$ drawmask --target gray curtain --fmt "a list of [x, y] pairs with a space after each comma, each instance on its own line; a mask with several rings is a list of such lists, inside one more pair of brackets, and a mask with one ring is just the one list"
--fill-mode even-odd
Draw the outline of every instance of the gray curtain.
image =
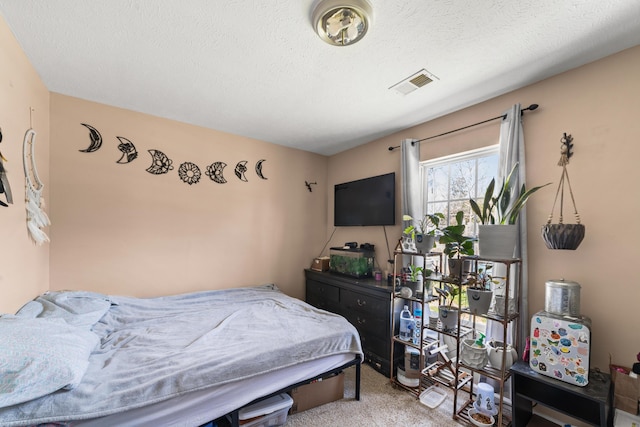
[[[513, 177], [517, 189], [521, 186], [525, 179], [524, 139], [521, 116], [521, 104], [516, 104], [502, 114], [506, 117], [501, 121], [499, 149], [499, 168], [496, 183], [502, 183], [513, 167], [514, 163], [519, 162], [519, 172], [517, 177]], [[505, 332], [501, 323], [489, 320], [487, 326], [487, 343], [491, 338], [514, 345], [521, 359], [525, 340], [528, 335], [529, 322], [528, 305], [526, 247], [527, 249], [526, 214], [523, 208], [519, 217], [519, 234], [516, 246], [515, 256], [522, 259], [520, 266], [522, 270], [522, 283], [520, 295], [520, 304], [518, 308], [520, 316], [517, 334], [518, 340], [514, 344], [514, 332], [512, 323], [508, 325], [505, 336]], [[506, 269], [504, 265], [497, 264], [493, 273], [498, 276], [506, 276]], [[509, 284], [517, 284], [519, 268], [512, 268]], [[509, 396], [511, 392], [511, 381], [507, 381], [504, 385], [504, 396]], [[500, 384], [492, 379], [483, 378], [485, 382], [492, 384], [498, 393]], [[514, 286], [510, 286], [509, 295], [513, 296]]]
[[[519, 188], [525, 181], [526, 171], [524, 137], [522, 122], [521, 104], [515, 104], [508, 110], [502, 113], [506, 116], [502, 121], [500, 131], [499, 173], [497, 182], [501, 182], [508, 174], [516, 163], [519, 163], [518, 173], [516, 177], [512, 177], [515, 181], [515, 188]], [[519, 315], [520, 313], [517, 347], [518, 353], [521, 357], [524, 348], [525, 340], [529, 333], [528, 293], [527, 272], [527, 228], [526, 209], [522, 209], [518, 220], [519, 233], [515, 256], [521, 259], [522, 280], [520, 296]], [[517, 283], [517, 276], [512, 277], [511, 283]], [[519, 272], [515, 268], [514, 275]]]
[[[422, 210], [420, 192], [419, 161], [420, 163], [420, 143], [416, 142], [412, 139], [406, 139], [401, 142], [401, 148], [402, 202], [402, 215], [408, 214], [415, 218], [422, 218]], [[403, 229], [411, 224], [408, 222], [403, 222]]]
[[[416, 220], [422, 218], [423, 214], [423, 210], [420, 191], [421, 189], [419, 161], [420, 163], [420, 143], [413, 139], [406, 139], [401, 142], [401, 172], [402, 178], [401, 182], [402, 188], [402, 210], [401, 215], [409, 215]], [[407, 265], [414, 258], [413, 262], [417, 265], [423, 266], [425, 260], [421, 257], [404, 256], [403, 259], [403, 265]], [[410, 221], [403, 221], [402, 228], [403, 229], [412, 224]]]

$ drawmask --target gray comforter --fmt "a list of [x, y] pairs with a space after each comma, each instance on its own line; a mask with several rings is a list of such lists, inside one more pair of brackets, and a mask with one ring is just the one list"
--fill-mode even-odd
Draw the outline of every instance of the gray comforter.
[[[46, 396], [0, 410], [0, 426], [14, 426], [100, 417], [157, 402], [190, 392], [230, 382], [330, 355], [345, 353], [362, 354], [358, 332], [344, 318], [315, 308], [299, 300], [286, 296], [271, 284], [259, 287], [212, 291], [149, 299], [109, 296], [110, 308], [91, 328], [101, 341], [89, 357], [89, 365], [80, 383], [71, 390], [62, 389]], [[52, 306], [47, 313], [55, 312], [55, 301], [46, 301], [46, 293], [44, 303]], [[74, 322], [64, 307], [65, 321]]]

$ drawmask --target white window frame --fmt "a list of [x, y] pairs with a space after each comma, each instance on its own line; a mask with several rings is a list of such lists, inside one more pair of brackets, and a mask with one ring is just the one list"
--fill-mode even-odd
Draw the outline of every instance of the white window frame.
[[[430, 168], [472, 160], [494, 155], [499, 156], [499, 144], [489, 146], [460, 153], [450, 155], [420, 162], [421, 198], [421, 205], [425, 213], [434, 213], [428, 210], [430, 201], [428, 199], [429, 192], [427, 187], [428, 183], [428, 169]], [[453, 213], [449, 212], [450, 206], [452, 201], [461, 201], [466, 199], [448, 199], [444, 201], [441, 200], [436, 202], [447, 204], [447, 212], [443, 212], [447, 220], [447, 226], [450, 218], [453, 218]], [[467, 234], [477, 236], [477, 227], [473, 215], [466, 219], [473, 223], [466, 224], [471, 228]], [[478, 194], [478, 174], [476, 169], [475, 184], [476, 193], [476, 197], [480, 197], [484, 194]], [[492, 176], [497, 176], [497, 169]]]
[[[490, 146], [420, 162], [421, 198], [421, 205], [425, 213], [434, 213], [428, 210], [429, 203], [428, 196], [429, 192], [427, 187], [428, 183], [428, 169], [434, 167], [477, 159], [489, 156], [499, 156], [499, 144]], [[469, 213], [466, 225], [467, 226], [465, 235], [477, 236], [477, 222], [471, 212], [469, 206]], [[447, 226], [454, 213], [449, 212], [451, 203], [457, 201], [461, 201], [464, 199], [453, 199], [447, 198], [446, 201], [439, 200], [435, 203], [447, 203], [447, 212], [443, 212], [447, 221]], [[485, 333], [487, 328], [486, 319], [479, 317], [475, 323], [476, 330]], [[484, 193], [484, 185], [479, 190], [478, 181], [478, 171], [476, 166], [475, 171], [475, 182], [474, 186], [477, 198], [485, 195], [478, 192]], [[468, 327], [472, 327], [470, 319], [466, 317], [461, 320], [462, 324]], [[498, 172], [497, 167], [494, 172], [488, 174], [495, 177]], [[450, 197], [451, 176], [449, 176], [449, 188], [448, 193]], [[430, 309], [436, 309], [436, 307], [430, 307]], [[480, 200], [478, 204], [483, 204]]]

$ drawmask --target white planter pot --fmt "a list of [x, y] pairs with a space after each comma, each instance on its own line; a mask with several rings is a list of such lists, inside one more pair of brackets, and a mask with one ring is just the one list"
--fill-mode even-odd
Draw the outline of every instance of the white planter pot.
[[505, 369], [509, 369], [518, 359], [518, 355], [516, 350], [510, 345], [507, 345], [505, 350], [504, 342], [494, 341], [489, 342], [488, 351], [489, 362], [491, 366], [497, 369], [502, 369], [502, 365], [503, 355], [505, 359]]
[[472, 264], [470, 260], [466, 260], [455, 258], [448, 258], [449, 276], [459, 282], [464, 282], [468, 274], [471, 270]]
[[458, 308], [449, 308], [449, 306], [443, 305], [439, 305], [439, 317], [442, 324], [443, 329], [447, 331], [454, 330], [458, 327], [458, 317], [459, 313]]
[[508, 303], [503, 295], [495, 295], [495, 304], [494, 309], [497, 314], [502, 317], [505, 317], [505, 305], [506, 308], [507, 317], [517, 312], [516, 305], [516, 300], [512, 298], [509, 298]]
[[468, 299], [469, 309], [473, 314], [485, 314], [488, 312], [491, 302], [494, 291], [481, 289], [467, 288], [467, 295]]
[[514, 257], [514, 253], [516, 246], [518, 234], [518, 226], [514, 224], [502, 225], [487, 225], [481, 224], [479, 227], [478, 242], [479, 256], [487, 258], [510, 259]]
[[465, 339], [462, 343], [461, 353], [460, 355], [462, 362], [472, 368], [476, 369], [480, 369], [487, 365], [489, 361], [489, 355], [486, 346], [484, 345], [477, 347], [474, 339]]
[[422, 234], [416, 234], [415, 244], [417, 249], [419, 253], [429, 253], [434, 248], [436, 237], [434, 236]]

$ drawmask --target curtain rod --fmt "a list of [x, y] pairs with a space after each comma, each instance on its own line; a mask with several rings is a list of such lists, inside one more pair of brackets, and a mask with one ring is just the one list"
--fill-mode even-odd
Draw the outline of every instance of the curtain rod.
[[[494, 120], [506, 118], [506, 114], [498, 116], [476, 123], [456, 129], [436, 135], [414, 141], [413, 140], [411, 144], [413, 145], [417, 143], [432, 139], [452, 133], [472, 127], [489, 122]], [[538, 108], [539, 104], [531, 104], [530, 106], [521, 110], [521, 115], [524, 111], [528, 110], [532, 111]], [[388, 151], [392, 151], [397, 148], [400, 148], [400, 144], [399, 146], [392, 146], [388, 147]]]

